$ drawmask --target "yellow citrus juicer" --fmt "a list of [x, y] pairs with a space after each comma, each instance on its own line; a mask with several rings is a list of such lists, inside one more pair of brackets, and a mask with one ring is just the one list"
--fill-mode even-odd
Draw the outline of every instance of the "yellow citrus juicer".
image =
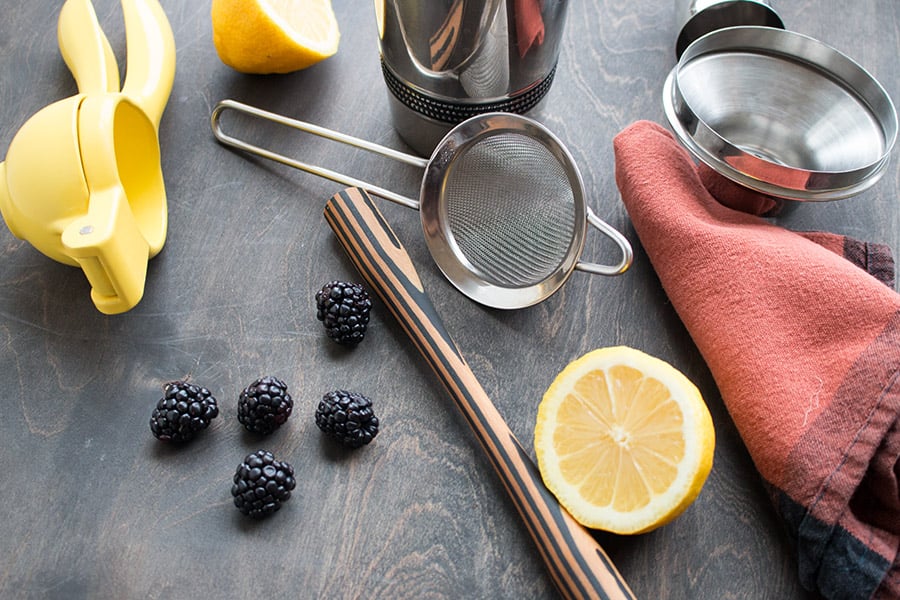
[[66, 0], [58, 20], [58, 41], [62, 57], [75, 79], [79, 93], [41, 109], [22, 125], [10, 144], [5, 161], [0, 164], [0, 213], [13, 234], [59, 262], [81, 268], [89, 281], [93, 303], [102, 313], [115, 314], [131, 310], [143, 296], [149, 258], [161, 252], [167, 232], [167, 201], [161, 165], [158, 126], [173, 85], [175, 70], [175, 44], [171, 26], [158, 0], [122, 0], [126, 34], [127, 58], [125, 82], [121, 87], [116, 57], [98, 22], [91, 0]]

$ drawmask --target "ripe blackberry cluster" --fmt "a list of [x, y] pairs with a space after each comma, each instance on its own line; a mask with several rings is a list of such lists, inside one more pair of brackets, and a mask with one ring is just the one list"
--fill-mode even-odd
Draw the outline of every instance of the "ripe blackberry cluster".
[[270, 451], [259, 450], [246, 456], [243, 461], [236, 469], [231, 490], [235, 506], [245, 515], [256, 518], [264, 517], [278, 511], [283, 503], [289, 499], [296, 484], [293, 467], [286, 462], [278, 461]]
[[[234, 472], [231, 489], [234, 504], [242, 514], [256, 518], [265, 517], [279, 510], [290, 497], [296, 485], [294, 469], [289, 463], [277, 460], [270, 451], [259, 450], [246, 456]], [[219, 415], [219, 408], [209, 389], [179, 380], [164, 384], [164, 395], [157, 403], [150, 418], [150, 428], [154, 436], [160, 440], [183, 442], [191, 439]], [[351, 448], [358, 448], [371, 442], [379, 432], [380, 421], [374, 414], [371, 400], [361, 394], [340, 389], [324, 394], [315, 411], [315, 423], [326, 435]], [[287, 421], [293, 410], [293, 401], [284, 382], [272, 375], [257, 379], [239, 394], [237, 415], [239, 422], [250, 431], [265, 434], [271, 433]], [[334, 282], [331, 289], [344, 289], [340, 282]], [[354, 291], [355, 302], [362, 306], [358, 293]], [[366, 296], [366, 321], [369, 304]], [[334, 293], [328, 291], [327, 295], [330, 299]]]
[[351, 448], [358, 448], [371, 442], [379, 431], [379, 420], [374, 414], [371, 400], [360, 394], [343, 390], [337, 390], [326, 393], [318, 405], [315, 416], [317, 426], [330, 437]]
[[150, 424], [151, 431], [156, 438], [166, 441], [183, 442], [190, 440], [199, 432], [206, 429], [219, 412], [216, 400], [208, 389], [181, 381], [173, 381], [164, 385], [164, 395], [158, 402], [151, 415]]
[[355, 346], [364, 338], [369, 320], [369, 316], [372, 304], [367, 292], [360, 284], [337, 281], [332, 281], [321, 288], [315, 295], [317, 310], [317, 319], [323, 322], [328, 336], [335, 341], [345, 346]]
[[241, 392], [238, 401], [238, 420], [249, 431], [265, 435], [271, 433], [287, 421], [292, 412], [293, 406], [293, 401], [284, 382], [276, 377], [266, 376], [255, 381]]

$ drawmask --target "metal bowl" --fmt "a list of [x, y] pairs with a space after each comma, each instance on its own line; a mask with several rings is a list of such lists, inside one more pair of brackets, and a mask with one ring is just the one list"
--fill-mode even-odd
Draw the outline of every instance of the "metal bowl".
[[714, 31], [691, 43], [665, 81], [663, 96], [664, 111], [676, 136], [691, 153], [724, 176], [744, 186], [775, 197], [796, 200], [834, 200], [853, 196], [870, 187], [884, 174], [897, 133], [897, 116], [893, 103], [881, 85], [858, 64], [840, 52], [812, 38], [793, 32], [768, 27], [740, 26]]
[[676, 57], [680, 58], [687, 47], [695, 40], [712, 31], [734, 26], [764, 26], [785, 29], [781, 16], [770, 5], [770, 0], [676, 0], [676, 18], [680, 30], [676, 40]]

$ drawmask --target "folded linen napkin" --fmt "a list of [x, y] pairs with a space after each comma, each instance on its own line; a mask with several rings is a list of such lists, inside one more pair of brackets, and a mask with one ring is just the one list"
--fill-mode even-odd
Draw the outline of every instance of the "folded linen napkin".
[[900, 295], [893, 290], [893, 260], [887, 247], [827, 233], [799, 234], [732, 207], [766, 210], [765, 198], [724, 182], [708, 169], [699, 168], [669, 132], [655, 123], [640, 121], [624, 129], [614, 140], [617, 184], [636, 231], [667, 294], [708, 365], [726, 405], [797, 548], [800, 580], [804, 586], [829, 598], [900, 598], [900, 490]]

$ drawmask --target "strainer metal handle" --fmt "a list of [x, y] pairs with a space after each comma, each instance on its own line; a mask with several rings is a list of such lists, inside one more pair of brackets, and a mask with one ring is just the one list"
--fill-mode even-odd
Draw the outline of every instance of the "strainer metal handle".
[[618, 245], [621, 251], [622, 255], [620, 262], [614, 265], [605, 265], [580, 261], [576, 263], [574, 268], [581, 271], [589, 273], [610, 276], [622, 274], [629, 268], [633, 261], [633, 250], [629, 241], [617, 230], [598, 217], [590, 207], [586, 207], [586, 214], [587, 222], [607, 236]]
[[[430, 253], [446, 277], [464, 294], [483, 305], [505, 309], [522, 308], [545, 299], [563, 285], [573, 270], [608, 276], [624, 273], [633, 261], [631, 244], [622, 234], [595, 215], [585, 203], [583, 182], [572, 157], [561, 141], [541, 124], [523, 116], [507, 113], [486, 113], [468, 119], [450, 130], [428, 160], [348, 135], [231, 100], [221, 100], [211, 114], [212, 131], [220, 143], [290, 166], [420, 211], [420, 215]], [[226, 134], [221, 128], [221, 115], [228, 109], [334, 141], [424, 169], [420, 202], [364, 181], [319, 166], [308, 164]], [[580, 260], [587, 224], [595, 227], [619, 247], [621, 258], [616, 264], [606, 265]], [[510, 202], [521, 202], [525, 198], [523, 218], [509, 219]], [[493, 171], [499, 167], [516, 175], [505, 183]]]
[[224, 132], [221, 125], [221, 114], [227, 110], [231, 110], [282, 125], [383, 156], [397, 161], [424, 169], [428, 164], [428, 160], [362, 139], [342, 133], [310, 123], [294, 119], [229, 99], [225, 99], [217, 103], [211, 114], [211, 125], [214, 136], [221, 143], [270, 160], [352, 187], [359, 187], [375, 195], [409, 208], [419, 210], [419, 201], [396, 193], [381, 187], [329, 169], [299, 161], [232, 136]]

